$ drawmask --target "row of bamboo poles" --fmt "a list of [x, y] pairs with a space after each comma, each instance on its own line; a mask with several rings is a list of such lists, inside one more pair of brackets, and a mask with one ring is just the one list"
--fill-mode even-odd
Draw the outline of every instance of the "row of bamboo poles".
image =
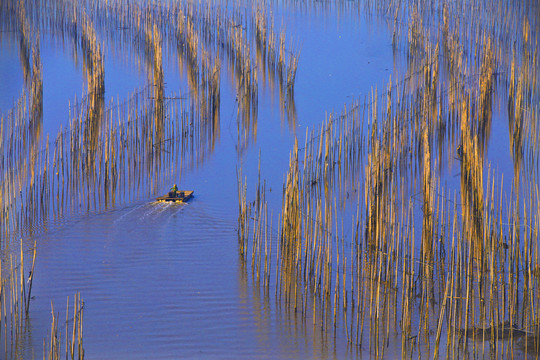
[[[22, 240], [21, 240], [17, 247], [14, 243], [9, 256], [2, 258], [0, 269], [0, 340], [3, 358], [16, 358], [20, 356], [21, 346], [22, 341], [27, 331], [27, 317], [29, 313], [30, 303], [32, 296], [32, 287], [33, 281], [37, 247], [35, 241], [31, 249], [26, 250]], [[32, 252], [29, 257], [28, 252]]]
[[[402, 358], [426, 354], [432, 358], [465, 356], [469, 354], [499, 358], [514, 356], [538, 356], [540, 349], [540, 273], [538, 238], [540, 227], [538, 176], [539, 151], [537, 129], [539, 91], [536, 86], [538, 62], [538, 42], [531, 44], [528, 20], [522, 18], [523, 30], [513, 41], [524, 53], [507, 56], [510, 40], [498, 40], [499, 28], [477, 28], [467, 33], [465, 21], [461, 22], [451, 6], [442, 6], [443, 19], [434, 30], [425, 27], [426, 15], [416, 3], [410, 3], [407, 12], [395, 11], [396, 17], [405, 16], [410, 30], [405, 35], [395, 34], [395, 48], [404, 47], [409, 68], [404, 78], [397, 82], [391, 82], [381, 95], [375, 90], [370, 98], [354, 104], [338, 115], [331, 114], [318, 130], [307, 133], [303, 149], [295, 142], [284, 183], [278, 230], [272, 228], [264, 192], [259, 178], [254, 202], [247, 201], [247, 179], [239, 178], [239, 249], [246, 268], [250, 262], [253, 282], [268, 294], [273, 284], [278, 305], [298, 315], [305, 327], [312, 323], [313, 331], [329, 342], [339, 334], [346, 337], [350, 347], [367, 351], [374, 357], [383, 358], [391, 340], [399, 339]], [[508, 98], [509, 146], [514, 164], [509, 182], [488, 158], [494, 104]], [[458, 182], [452, 179], [454, 172], [459, 178]]]
[[[120, 159], [131, 157], [139, 160], [131, 162], [130, 172], [143, 168], [140, 152], [148, 156], [147, 169], [162, 170], [159, 158], [162, 153], [175, 154], [175, 149], [166, 149], [165, 144], [173, 143], [180, 144], [184, 152], [193, 147], [185, 138], [193, 138], [193, 131], [199, 135], [194, 140], [198, 145], [212, 149], [219, 134], [219, 116], [221, 65], [222, 47], [239, 70], [243, 91], [249, 91], [252, 110], [256, 107], [257, 89], [257, 67], [252, 65], [248, 36], [243, 34], [249, 23], [236, 9], [231, 14], [191, 4], [155, 6], [118, 2], [93, 6], [84, 2], [75, 4], [58, 1], [46, 1], [38, 8], [31, 4], [28, 15], [35, 27], [66, 37], [82, 51], [88, 94], [70, 106], [69, 123], [61, 130], [53, 141], [46, 139], [42, 142], [26, 130], [29, 123], [37, 123], [42, 110], [42, 91], [39, 52], [39, 42], [33, 47], [34, 69], [29, 93], [33, 94], [30, 102], [25, 92], [12, 111], [7, 114], [2, 122], [2, 152], [7, 155], [2, 158], [2, 172], [4, 176], [1, 207], [3, 214], [0, 227], [4, 235], [15, 233], [48, 216], [51, 204], [56, 204], [56, 214], [62, 213], [62, 202], [85, 204], [86, 209], [95, 208], [96, 199], [90, 202], [90, 197], [115, 198], [117, 183], [124, 173], [116, 162]], [[105, 103], [103, 46], [98, 39], [98, 31], [105, 31], [105, 37], [113, 37], [115, 26], [132, 29], [134, 42], [144, 44], [138, 47], [145, 62], [150, 85], [144, 90], [135, 93], [123, 103]], [[190, 100], [174, 96], [166, 98], [164, 91], [163, 67], [163, 46], [170, 40], [177, 44], [179, 59], [189, 67]], [[5, 14], [25, 14], [23, 1], [3, 3]], [[284, 73], [284, 48], [280, 45], [279, 72]], [[73, 197], [76, 192], [85, 193], [88, 201], [80, 203], [81, 193]], [[206, 151], [192, 151], [200, 160]], [[129, 183], [137, 184], [131, 173]], [[178, 20], [169, 24], [165, 20], [170, 18]], [[32, 142], [38, 144], [31, 149], [28, 144]], [[265, 53], [272, 54], [272, 50], [264, 48]], [[208, 26], [214, 26], [215, 33], [209, 30]], [[246, 98], [239, 91], [238, 98]], [[126, 39], [124, 33], [118, 38]], [[29, 30], [20, 31], [25, 35]]]
[[[43, 79], [39, 40], [39, 34], [29, 21], [24, 3], [13, 9], [10, 23], [17, 31], [21, 67], [23, 71], [24, 86], [23, 95], [19, 98], [15, 110], [6, 120], [2, 117], [0, 128], [0, 153], [2, 157], [0, 164], [0, 172], [3, 176], [0, 191], [0, 206], [2, 218], [8, 221], [14, 218], [17, 207], [22, 205], [15, 200], [15, 192], [21, 192], [25, 179], [32, 179], [30, 186], [33, 186], [35, 166], [39, 159], [39, 150], [42, 133], [43, 95]], [[20, 242], [2, 243], [2, 254], [0, 261], [0, 335], [3, 358], [16, 358], [20, 350], [20, 342], [26, 331], [26, 318], [29, 312], [36, 255], [36, 242], [28, 250], [21, 238]]]
[[[61, 321], [60, 323], [59, 313], [55, 313], [54, 304], [51, 302], [51, 313], [52, 317], [51, 328], [48, 339], [44, 339], [43, 348], [43, 359], [46, 360], [72, 359], [83, 360], [85, 352], [83, 345], [83, 336], [84, 302], [81, 297], [80, 293], [77, 292], [74, 297], [73, 304], [73, 313], [71, 318], [69, 317], [70, 313], [69, 304], [69, 297], [67, 298], [66, 309], [65, 330], [62, 335]], [[62, 345], [62, 338], [66, 340]], [[61, 350], [64, 346], [64, 351]]]
[[[0, 189], [0, 229], [3, 254], [1, 269], [0, 307], [3, 315], [2, 330], [6, 358], [16, 358], [24, 321], [30, 302], [31, 284], [37, 244], [24, 252], [33, 251], [32, 272], [25, 278], [22, 245], [20, 257], [11, 256], [13, 239], [39, 233], [46, 222], [81, 212], [101, 210], [119, 203], [131, 201], [142, 195], [155, 194], [164, 184], [181, 177], [182, 172], [201, 163], [212, 153], [219, 138], [220, 120], [221, 63], [227, 58], [236, 84], [239, 113], [239, 138], [256, 135], [256, 120], [258, 89], [257, 78], [259, 72], [267, 72], [251, 55], [251, 48], [256, 46], [250, 21], [238, 7], [232, 10], [194, 3], [163, 4], [117, 1], [107, 2], [46, 0], [37, 2], [17, 0], [0, 2], [2, 30], [11, 31], [18, 36], [25, 88], [12, 110], [2, 116], [0, 131], [0, 171], [2, 178]], [[52, 139], [42, 137], [43, 79], [40, 55], [40, 34], [47, 34], [71, 46], [77, 61], [81, 53], [86, 94], [69, 105], [68, 121]], [[139, 61], [148, 78], [148, 84], [121, 101], [105, 100], [105, 57], [107, 43], [120, 52], [124, 50]], [[188, 96], [165, 93], [164, 56], [169, 56], [169, 48], [175, 49], [181, 71], [187, 71]], [[66, 336], [65, 356], [84, 358], [82, 343], [82, 302], [77, 294], [74, 310], [72, 339]], [[53, 309], [50, 338], [44, 345], [44, 358], [54, 359], [63, 356], [58, 318]], [[286, 72], [284, 48], [280, 48], [279, 74]], [[276, 49], [263, 44], [262, 50], [277, 59]], [[294, 78], [287, 86], [293, 87]]]

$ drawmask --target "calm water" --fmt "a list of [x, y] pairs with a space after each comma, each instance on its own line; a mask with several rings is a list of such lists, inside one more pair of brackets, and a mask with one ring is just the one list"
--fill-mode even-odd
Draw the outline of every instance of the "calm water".
[[[154, 201], [156, 194], [140, 195], [137, 200], [98, 212], [69, 214], [38, 229], [34, 237], [25, 237], [25, 243], [39, 242], [30, 314], [21, 350], [21, 359], [42, 358], [43, 341], [50, 329], [52, 301], [61, 319], [65, 317], [66, 299], [79, 291], [84, 301], [84, 346], [86, 359], [209, 358], [269, 358], [273, 359], [324, 358], [350, 358], [369, 357], [367, 348], [351, 351], [344, 336], [320, 335], [310, 318], [306, 321], [278, 304], [273, 296], [266, 298], [252, 283], [249, 267], [244, 267], [238, 253], [237, 232], [238, 203], [236, 169], [242, 167], [253, 191], [261, 153], [261, 171], [269, 190], [267, 196], [275, 217], [280, 208], [282, 184], [295, 134], [302, 139], [307, 128], [317, 128], [330, 112], [339, 111], [354, 99], [368, 97], [373, 88], [383, 89], [390, 79], [403, 76], [403, 56], [392, 52], [391, 35], [383, 19], [344, 14], [338, 9], [303, 11], [284, 7], [276, 13], [276, 24], [286, 24], [287, 37], [299, 46], [301, 52], [295, 88], [296, 123], [292, 126], [282, 117], [277, 93], [260, 80], [257, 135], [243, 152], [238, 149], [234, 86], [228, 80], [228, 70], [223, 70], [220, 134], [215, 151], [203, 162], [183, 173], [181, 179], [167, 179], [185, 189], [194, 189], [196, 198], [186, 204], [163, 204]], [[42, 33], [41, 46], [44, 92], [44, 132], [52, 137], [68, 120], [68, 103], [84, 93], [84, 75], [81, 63], [73, 60], [72, 51]], [[108, 43], [105, 48], [105, 100], [125, 99], [131, 92], [145, 84], [145, 76], [134, 60], [117, 55]], [[2, 33], [0, 47], [0, 112], [5, 113], [22, 91], [23, 81], [16, 42], [9, 33]], [[490, 156], [503, 158], [502, 164], [510, 164], [507, 125], [500, 114], [494, 117], [493, 138], [488, 149]], [[183, 93], [186, 81], [178, 66], [174, 52], [164, 52], [166, 94]], [[389, 346], [388, 357], [400, 354], [396, 346]], [[163, 182], [160, 193], [165, 193], [171, 184]], [[277, 222], [275, 218], [272, 236], [275, 245]], [[501, 171], [512, 171], [511, 165], [501, 165]]]
[[[236, 168], [241, 166], [247, 178], [256, 179], [260, 150], [262, 175], [267, 180], [269, 200], [279, 208], [282, 183], [295, 133], [304, 136], [306, 127], [318, 127], [328, 113], [339, 109], [354, 98], [369, 95], [372, 86], [384, 87], [395, 66], [387, 31], [355, 16], [332, 16], [310, 15], [303, 12], [285, 12], [282, 19], [287, 25], [287, 35], [302, 49], [295, 88], [298, 126], [291, 128], [281, 116], [277, 94], [264, 84], [260, 86], [257, 138], [245, 152], [239, 154], [236, 139], [236, 109], [227, 92], [235, 89], [225, 81], [222, 86], [221, 135], [215, 152], [197, 168], [184, 173], [182, 179], [174, 179], [182, 188], [195, 190], [195, 199], [184, 205], [155, 203], [153, 195], [98, 213], [72, 215], [46, 225], [36, 238], [39, 244], [30, 316], [22, 350], [23, 358], [41, 358], [44, 339], [50, 330], [51, 301], [62, 319], [65, 315], [66, 299], [79, 291], [85, 302], [84, 335], [85, 356], [89, 359], [156, 358], [301, 358], [355, 357], [349, 352], [345, 339], [326, 339], [313, 335], [313, 324], [303, 324], [297, 316], [277, 307], [275, 300], [266, 299], [252, 283], [239, 258], [236, 232], [238, 211]], [[71, 51], [44, 34], [41, 39], [44, 89], [44, 132], [54, 136], [59, 126], [67, 124], [68, 102], [84, 93], [82, 65], [72, 61]], [[118, 59], [110, 49], [105, 54], [105, 76], [106, 100], [127, 97], [129, 93], [145, 83], [145, 76], [132, 60]], [[23, 82], [16, 45], [3, 33], [1, 60], [3, 85], [0, 90], [1, 108], [5, 112], [22, 91]], [[185, 80], [179, 72], [176, 58], [171, 53], [164, 60], [166, 91], [179, 93]], [[166, 192], [170, 184], [164, 184], [161, 192]]]

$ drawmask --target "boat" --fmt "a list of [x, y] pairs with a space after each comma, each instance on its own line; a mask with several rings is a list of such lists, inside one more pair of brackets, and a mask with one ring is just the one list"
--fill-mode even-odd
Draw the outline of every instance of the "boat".
[[157, 198], [156, 200], [160, 202], [186, 202], [193, 197], [193, 195], [194, 191], [190, 190], [187, 191], [183, 190], [179, 190], [181, 191], [176, 191], [176, 193], [172, 191], [165, 195]]

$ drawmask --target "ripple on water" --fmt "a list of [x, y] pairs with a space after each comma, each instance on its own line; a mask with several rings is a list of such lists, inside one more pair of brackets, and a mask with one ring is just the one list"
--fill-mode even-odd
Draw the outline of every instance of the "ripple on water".
[[[205, 356], [216, 357], [229, 353], [253, 354], [254, 340], [253, 322], [245, 297], [239, 288], [236, 222], [236, 209], [217, 208], [201, 201], [193, 201], [186, 204], [142, 203], [97, 214], [87, 215], [83, 222], [72, 221], [66, 226], [45, 234], [40, 240], [43, 244], [36, 273], [41, 279], [36, 281], [33, 293], [37, 296], [33, 305], [37, 313], [50, 314], [50, 299], [54, 301], [56, 311], [64, 312], [66, 297], [80, 291], [85, 303], [85, 346], [88, 357], [111, 358], [128, 354], [130, 358], [139, 354], [142, 359], [156, 350], [164, 358], [180, 354], [184, 357], [198, 357], [202, 349]], [[50, 324], [50, 315], [39, 319], [35, 326], [46, 329]]]

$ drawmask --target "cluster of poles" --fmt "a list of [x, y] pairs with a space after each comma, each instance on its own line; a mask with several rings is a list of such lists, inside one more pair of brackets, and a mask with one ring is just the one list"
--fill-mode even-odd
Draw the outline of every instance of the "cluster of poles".
[[[239, 250], [246, 273], [250, 264], [254, 286], [262, 288], [267, 298], [273, 293], [277, 304], [301, 320], [302, 326], [330, 342], [338, 336], [345, 336], [350, 348], [381, 359], [387, 352], [391, 341], [399, 341], [402, 356], [456, 357], [469, 355], [502, 358], [513, 356], [537, 356], [540, 352], [540, 282], [539, 243], [540, 221], [538, 121], [538, 39], [532, 30], [540, 24], [529, 24], [526, 8], [535, 6], [529, 3], [510, 8], [501, 2], [497, 11], [475, 7], [472, 16], [463, 20], [460, 7], [441, 3], [439, 8], [423, 7], [416, 2], [387, 2], [374, 10], [394, 17], [394, 46], [406, 54], [408, 68], [404, 78], [390, 84], [379, 94], [375, 89], [371, 96], [327, 117], [319, 129], [306, 133], [304, 147], [294, 144], [283, 186], [282, 205], [275, 231], [260, 174], [253, 202], [248, 200], [247, 181], [239, 174]], [[507, 111], [509, 143], [513, 166], [510, 182], [487, 157], [494, 113]], [[511, 32], [515, 25], [505, 19], [515, 15], [523, 31]], [[506, 103], [506, 108], [492, 110], [499, 103]], [[401, 23], [407, 24], [407, 31], [398, 28]], [[486, 20], [477, 23], [475, 16]]]
[[[1, 3], [2, 30], [14, 33], [17, 38], [25, 83], [23, 93], [12, 109], [2, 116], [0, 131], [0, 174], [0, 231], [3, 254], [1, 272], [0, 306], [3, 320], [0, 327], [6, 358], [16, 358], [29, 309], [34, 261], [39, 244], [20, 252], [12, 250], [14, 239], [39, 233], [47, 222], [82, 212], [97, 211], [155, 193], [173, 179], [179, 179], [184, 170], [200, 165], [213, 151], [220, 135], [220, 100], [222, 63], [230, 64], [228, 70], [235, 79], [238, 106], [239, 140], [256, 127], [256, 120], [259, 72], [292, 90], [294, 78], [284, 82], [283, 74], [296, 72], [297, 53], [285, 51], [283, 32], [280, 48], [276, 48], [272, 19], [264, 18], [254, 8], [249, 16], [237, 5], [232, 8], [215, 7], [211, 3], [112, 1], [107, 2], [46, 0], [42, 1], [6, 1]], [[77, 58], [81, 53], [86, 92], [84, 96], [71, 102], [67, 121], [54, 136], [43, 136], [43, 79], [40, 52], [41, 33], [70, 47]], [[105, 77], [105, 57], [107, 45], [136, 58], [147, 76], [147, 84], [131, 93], [124, 101], [106, 100]], [[83, 301], [78, 293], [75, 298], [73, 319], [69, 321], [67, 309], [65, 334], [53, 307], [51, 331], [44, 345], [44, 358], [55, 359], [62, 357], [83, 358]], [[187, 71], [187, 94], [165, 94], [164, 58], [174, 48], [181, 72]], [[273, 59], [268, 66], [258, 62], [251, 48], [257, 49]], [[255, 31], [269, 33], [274, 42], [256, 41]], [[23, 270], [26, 266], [33, 268], [28, 277]]]

